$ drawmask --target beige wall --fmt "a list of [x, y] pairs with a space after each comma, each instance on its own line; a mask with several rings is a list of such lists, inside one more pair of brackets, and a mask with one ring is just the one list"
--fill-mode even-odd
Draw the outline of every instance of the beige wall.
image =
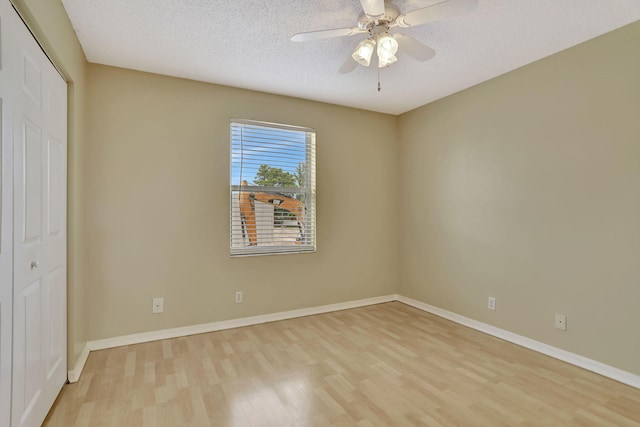
[[[636, 23], [498, 78], [400, 116], [400, 185], [403, 207], [400, 264], [400, 294], [473, 318], [640, 375], [640, 204], [640, 56], [638, 50], [640, 23]], [[554, 329], [554, 312], [568, 315], [567, 332]], [[488, 295], [498, 298], [495, 313], [486, 309]]]
[[[87, 152], [87, 218], [89, 247], [89, 336], [92, 340], [135, 333], [309, 307], [395, 293], [397, 282], [396, 192], [397, 184], [397, 119], [393, 116], [98, 65], [90, 65], [90, 145]], [[231, 117], [268, 121], [315, 128], [317, 132], [317, 254], [229, 258], [229, 129]], [[151, 314], [152, 297], [165, 297], [165, 313]], [[234, 291], [243, 290], [245, 302], [234, 304]]]
[[68, 125], [68, 367], [73, 367], [86, 343], [86, 268], [84, 230], [84, 206], [83, 202], [85, 125], [87, 121], [86, 110], [86, 59], [63, 7], [59, 0], [11, 0], [23, 17], [38, 40], [68, 83], [68, 100], [69, 104]]

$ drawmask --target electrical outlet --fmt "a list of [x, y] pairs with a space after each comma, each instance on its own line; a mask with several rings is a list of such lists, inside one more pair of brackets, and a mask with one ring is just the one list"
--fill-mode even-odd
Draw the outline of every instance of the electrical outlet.
[[496, 310], [496, 301], [495, 297], [488, 297], [488, 302], [487, 306], [489, 310]]
[[567, 329], [566, 320], [566, 316], [562, 314], [555, 314], [555, 328], [562, 330], [566, 330]]
[[243, 292], [241, 291], [236, 291], [235, 294], [235, 302], [237, 303], [241, 303], [243, 300]]
[[164, 298], [153, 298], [152, 313], [156, 314], [158, 313], [162, 313], [163, 311], [164, 302]]

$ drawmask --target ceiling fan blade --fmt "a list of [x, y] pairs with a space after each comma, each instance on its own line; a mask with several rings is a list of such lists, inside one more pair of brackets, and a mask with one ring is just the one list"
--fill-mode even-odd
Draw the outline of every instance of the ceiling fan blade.
[[436, 53], [433, 49], [419, 41], [403, 34], [397, 33], [392, 36], [398, 41], [399, 47], [399, 52], [408, 54], [415, 59], [419, 61], [427, 61], [433, 58]]
[[294, 42], [304, 42], [308, 41], [319, 40], [336, 37], [347, 36], [351, 36], [366, 31], [356, 27], [352, 28], [348, 28], [336, 29], [324, 30], [300, 33], [291, 36], [290, 40]]
[[472, 12], [477, 6], [478, 0], [445, 0], [438, 3], [400, 15], [396, 20], [397, 25], [403, 27], [407, 27], [424, 24], [430, 22], [437, 21], [446, 18], [466, 14]]
[[358, 63], [350, 56], [349, 56], [342, 65], [339, 70], [338, 70], [340, 74], [346, 74], [352, 72], [358, 65]]
[[384, 16], [385, 10], [384, 0], [360, 0], [364, 13], [368, 16], [372, 18], [378, 18]]

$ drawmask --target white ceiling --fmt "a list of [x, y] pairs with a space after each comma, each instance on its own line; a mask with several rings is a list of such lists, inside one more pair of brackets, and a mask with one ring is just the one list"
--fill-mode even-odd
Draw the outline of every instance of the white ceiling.
[[[304, 43], [293, 43], [288, 38], [295, 33], [333, 28], [354, 27], [362, 8], [358, 0], [62, 0], [87, 57], [91, 62], [326, 102], [394, 114], [399, 114], [492, 78], [529, 63], [640, 19], [640, 0], [479, 0], [479, 6], [472, 14], [410, 28], [394, 28], [391, 32], [402, 32], [432, 47], [438, 53], [430, 62], [419, 62], [405, 55], [398, 55], [398, 62], [381, 70], [382, 91], [377, 93], [377, 68], [359, 66], [349, 74], [339, 74], [338, 70], [358, 42], [366, 38], [366, 34]], [[392, 0], [403, 13], [429, 5], [441, 0]]]

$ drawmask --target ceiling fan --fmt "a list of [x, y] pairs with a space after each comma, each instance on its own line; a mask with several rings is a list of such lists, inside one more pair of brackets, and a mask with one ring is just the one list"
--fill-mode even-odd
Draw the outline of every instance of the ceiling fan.
[[324, 30], [299, 33], [292, 36], [291, 41], [302, 42], [368, 33], [370, 37], [359, 42], [352, 54], [340, 68], [339, 73], [348, 73], [354, 70], [358, 65], [369, 66], [375, 49], [379, 69], [388, 66], [397, 61], [396, 54], [399, 48], [418, 61], [426, 61], [434, 57], [435, 51], [421, 42], [403, 34], [399, 33], [390, 34], [389, 30], [396, 26], [405, 28], [420, 25], [439, 20], [468, 13], [476, 8], [478, 0], [443, 0], [425, 7], [402, 14], [396, 6], [383, 0], [360, 0], [363, 11], [358, 18], [357, 27]]

